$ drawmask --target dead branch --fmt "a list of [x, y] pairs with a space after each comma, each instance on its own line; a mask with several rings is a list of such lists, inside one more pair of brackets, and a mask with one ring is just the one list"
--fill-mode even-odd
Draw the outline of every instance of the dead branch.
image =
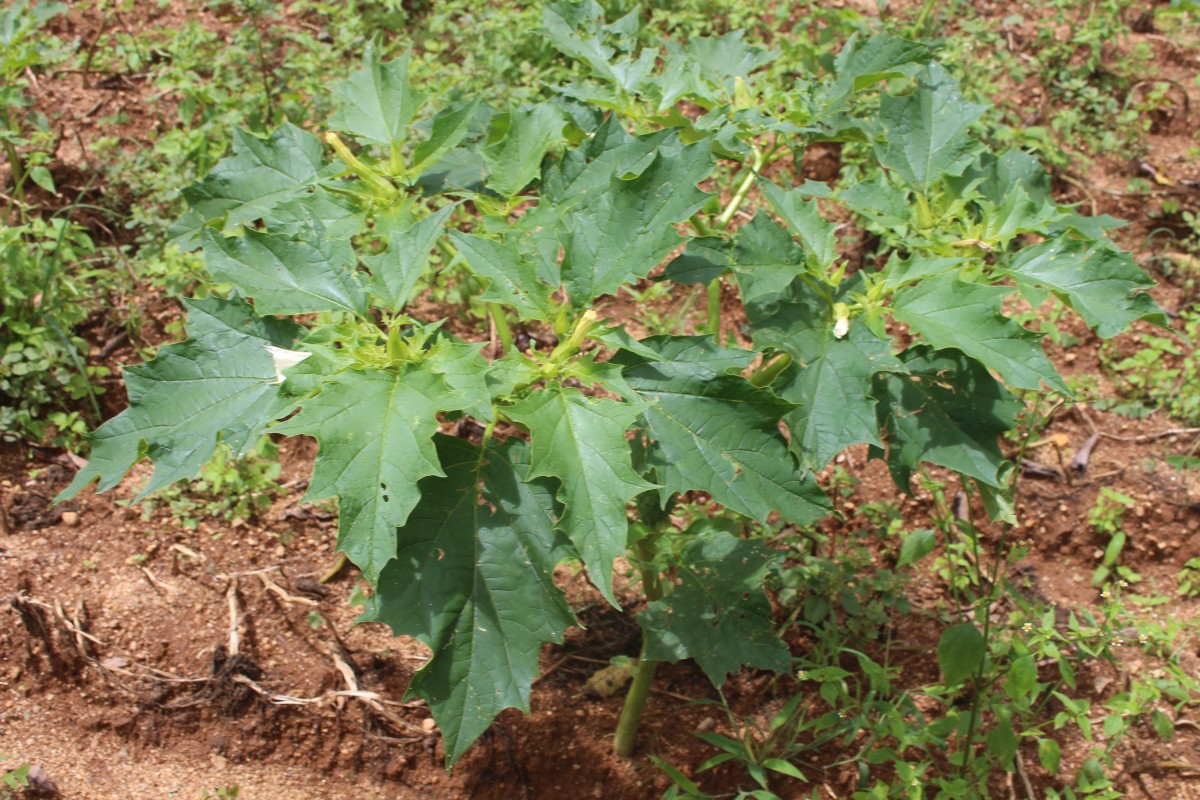
[[301, 604], [313, 606], [318, 606], [319, 602], [313, 600], [308, 598], [294, 596], [285, 591], [285, 590], [269, 578], [267, 574], [261, 573], [258, 576], [265, 588], [275, 594], [286, 603], [291, 604]]
[[1072, 459], [1069, 466], [1072, 471], [1078, 474], [1083, 474], [1087, 471], [1092, 453], [1102, 434], [1099, 432], [1094, 432], [1085, 442]]

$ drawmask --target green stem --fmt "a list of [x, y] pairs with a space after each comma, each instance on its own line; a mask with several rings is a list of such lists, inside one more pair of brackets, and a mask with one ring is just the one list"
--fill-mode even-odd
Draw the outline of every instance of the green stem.
[[3, 144], [6, 157], [9, 163], [14, 197], [19, 203], [24, 203], [25, 198], [24, 187], [25, 177], [24, 166], [16, 149], [12, 142], [4, 139]]
[[[639, 725], [659, 661], [645, 658], [647, 646], [644, 638], [640, 656], [634, 672], [634, 677], [626, 698], [617, 726], [614, 744], [614, 752], [621, 757], [631, 757], [635, 750]], [[634, 552], [641, 563], [640, 569], [646, 601], [652, 602], [661, 598], [663, 593], [660, 575], [652, 564], [654, 553], [653, 545], [644, 540], [634, 545]]]
[[507, 320], [503, 307], [496, 303], [490, 302], [487, 305], [489, 315], [495, 325], [497, 333], [506, 354], [516, 351], [512, 330]]
[[996, 593], [996, 583], [998, 579], [1002, 560], [1006, 560], [1005, 549], [1009, 528], [1006, 524], [1002, 530], [993, 565], [988, 594], [976, 606], [976, 618], [983, 611], [983, 635], [985, 646], [975, 677], [976, 695], [972, 704], [967, 731], [964, 739], [963, 758], [960, 770], [960, 777], [966, 778], [968, 768], [973, 759], [971, 750], [975, 733], [978, 725], [980, 708], [984, 694], [983, 679], [986, 666], [990, 632], [991, 616], [989, 609]]
[[750, 170], [746, 175], [728, 204], [717, 220], [717, 227], [722, 228], [727, 227], [745, 199], [766, 159], [766, 155], [756, 146], [753, 151], [753, 164]]
[[689, 219], [689, 223], [700, 236], [706, 237], [715, 235], [715, 232], [703, 221], [698, 212]]
[[707, 291], [707, 317], [706, 328], [708, 333], [713, 336], [718, 347], [722, 344], [721, 325], [721, 310], [720, 306], [722, 278], [719, 276], [708, 284]]
[[927, 20], [935, 4], [935, 0], [926, 0], [926, 1], [920, 12], [918, 17], [913, 26], [912, 31], [914, 38], [918, 38], [923, 36]]

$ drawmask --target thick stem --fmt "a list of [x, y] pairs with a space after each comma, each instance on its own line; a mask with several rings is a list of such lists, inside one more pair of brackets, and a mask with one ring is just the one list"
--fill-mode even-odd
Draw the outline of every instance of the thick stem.
[[[631, 757], [635, 750], [640, 721], [659, 661], [645, 658], [646, 646], [644, 639], [639, 660], [635, 668], [634, 677], [626, 698], [617, 726], [614, 744], [614, 752], [621, 757]], [[645, 597], [650, 602], [661, 599], [663, 593], [660, 576], [651, 563], [654, 554], [653, 545], [645, 541], [641, 541], [634, 545], [634, 552], [642, 564], [640, 568]]]
[[635, 668], [634, 678], [627, 695], [618, 723], [614, 745], [615, 754], [622, 757], [630, 757], [635, 753], [638, 729], [646, 701], [648, 697], [656, 669], [660, 662], [641, 658]]

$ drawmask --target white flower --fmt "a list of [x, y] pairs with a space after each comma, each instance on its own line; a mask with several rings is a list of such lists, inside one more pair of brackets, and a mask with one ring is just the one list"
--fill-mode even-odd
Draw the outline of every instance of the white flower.
[[275, 384], [282, 384], [285, 379], [283, 371], [295, 366], [311, 355], [311, 353], [284, 349], [269, 345], [265, 345], [266, 349], [273, 359], [276, 372]]
[[841, 339], [848, 333], [850, 322], [850, 308], [844, 303], [839, 302], [834, 304], [833, 309], [835, 324], [833, 330], [833, 334], [836, 339]]

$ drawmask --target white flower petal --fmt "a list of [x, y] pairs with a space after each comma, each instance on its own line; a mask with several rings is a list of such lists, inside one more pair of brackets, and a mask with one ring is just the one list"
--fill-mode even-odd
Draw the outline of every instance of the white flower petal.
[[283, 371], [295, 366], [311, 355], [311, 353], [285, 349], [269, 345], [265, 345], [266, 349], [273, 359], [276, 372], [275, 384], [282, 384], [285, 379]]

